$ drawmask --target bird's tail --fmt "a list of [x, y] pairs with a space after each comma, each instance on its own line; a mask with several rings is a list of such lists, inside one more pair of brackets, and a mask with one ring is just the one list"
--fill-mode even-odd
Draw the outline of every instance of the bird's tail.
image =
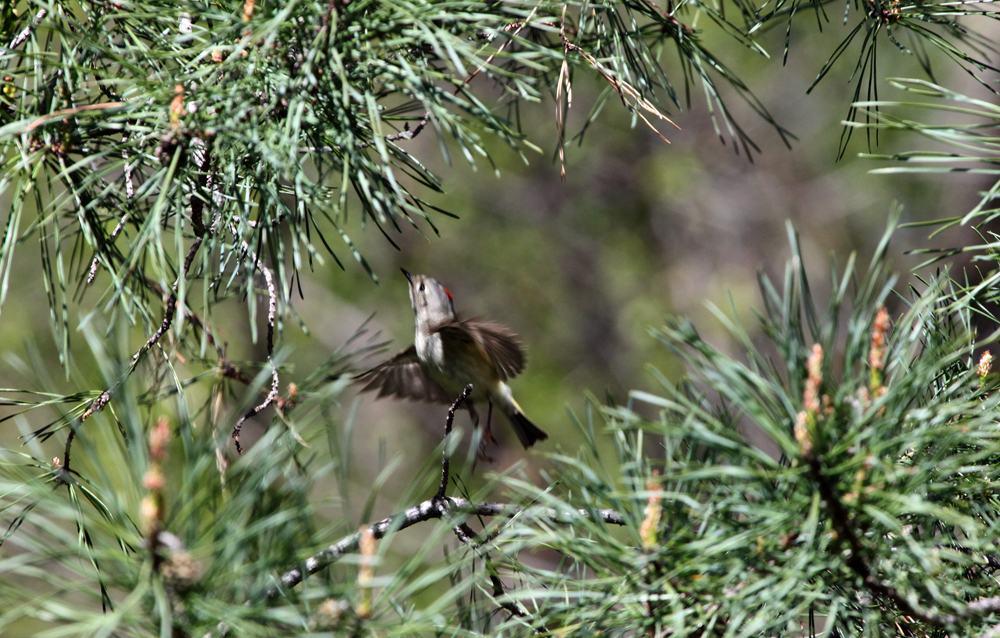
[[516, 406], [514, 409], [507, 414], [509, 420], [521, 444], [527, 449], [537, 442], [548, 438], [548, 434], [538, 427], [527, 418]]

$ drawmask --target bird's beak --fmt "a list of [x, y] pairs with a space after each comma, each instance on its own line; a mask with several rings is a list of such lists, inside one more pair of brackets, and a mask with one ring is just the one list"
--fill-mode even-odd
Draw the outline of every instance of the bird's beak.
[[412, 283], [412, 276], [409, 272], [402, 268], [401, 267], [401, 271], [410, 283]]

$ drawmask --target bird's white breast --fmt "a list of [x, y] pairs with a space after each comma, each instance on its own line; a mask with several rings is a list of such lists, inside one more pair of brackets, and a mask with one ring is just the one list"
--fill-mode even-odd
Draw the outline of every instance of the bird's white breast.
[[429, 369], [432, 373], [439, 372], [444, 369], [444, 349], [441, 335], [436, 333], [424, 333], [418, 329], [415, 335], [415, 347], [418, 358], [425, 367]]

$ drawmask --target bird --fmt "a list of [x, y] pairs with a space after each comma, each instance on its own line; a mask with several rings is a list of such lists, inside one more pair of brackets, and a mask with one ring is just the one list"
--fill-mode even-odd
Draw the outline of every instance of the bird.
[[408, 281], [411, 305], [415, 314], [415, 343], [391, 358], [356, 377], [357, 383], [365, 383], [362, 392], [378, 391], [377, 398], [390, 396], [419, 401], [452, 404], [470, 383], [474, 388], [464, 403], [475, 428], [480, 424], [475, 403], [486, 399], [488, 407], [487, 422], [482, 441], [493, 440], [490, 431], [490, 418], [494, 403], [506, 417], [525, 449], [548, 438], [547, 434], [527, 418], [513, 396], [507, 381], [523, 371], [526, 359], [521, 341], [513, 331], [498, 323], [476, 319], [460, 319], [454, 307], [453, 297], [446, 287], [430, 276], [413, 274], [401, 268]]

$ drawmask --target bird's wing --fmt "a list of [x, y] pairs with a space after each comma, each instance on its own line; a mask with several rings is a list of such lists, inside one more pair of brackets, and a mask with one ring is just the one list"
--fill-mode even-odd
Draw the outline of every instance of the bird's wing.
[[393, 396], [406, 399], [442, 403], [451, 403], [455, 400], [442, 387], [429, 376], [421, 365], [416, 353], [415, 347], [411, 345], [388, 360], [355, 377], [357, 382], [366, 384], [360, 391], [365, 392], [378, 390], [378, 398]]
[[443, 333], [450, 332], [452, 337], [458, 339], [472, 339], [485, 353], [499, 373], [501, 380], [506, 380], [516, 376], [525, 368], [525, 356], [522, 344], [517, 335], [507, 327], [497, 323], [471, 319], [439, 326], [436, 331]]

